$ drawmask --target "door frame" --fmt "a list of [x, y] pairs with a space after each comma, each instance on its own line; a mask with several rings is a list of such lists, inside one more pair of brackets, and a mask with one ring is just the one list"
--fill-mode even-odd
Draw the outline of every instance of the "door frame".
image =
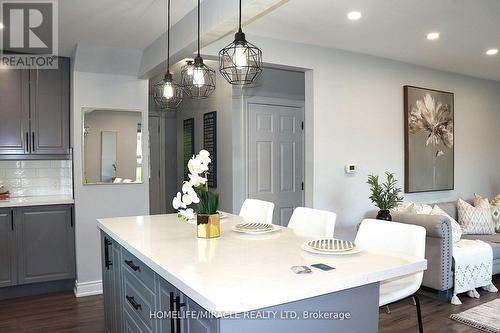
[[238, 187], [237, 179], [241, 179], [241, 191], [233, 191], [239, 194], [234, 196], [233, 208], [240, 207], [249, 194], [249, 172], [248, 168], [249, 156], [249, 108], [251, 104], [272, 105], [288, 107], [302, 108], [304, 115], [304, 130], [302, 142], [302, 146], [303, 152], [302, 157], [303, 173], [302, 178], [305, 185], [302, 194], [302, 201], [304, 205], [311, 204], [306, 201], [309, 193], [305, 193], [311, 189], [311, 187], [306, 185], [307, 176], [312, 170], [306, 169], [306, 142], [307, 138], [306, 134], [307, 126], [306, 118], [305, 101], [289, 99], [269, 97], [254, 96], [250, 97], [244, 97], [241, 99], [242, 103], [241, 108], [242, 112], [241, 121], [241, 145], [242, 149], [239, 158], [243, 162], [240, 169], [237, 165], [233, 165], [235, 171], [234, 186], [236, 190]]

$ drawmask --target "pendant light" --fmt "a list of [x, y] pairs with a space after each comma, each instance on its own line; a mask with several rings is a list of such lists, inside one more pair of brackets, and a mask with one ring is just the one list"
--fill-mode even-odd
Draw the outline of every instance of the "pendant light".
[[173, 110], [177, 109], [182, 101], [183, 95], [183, 91], [182, 87], [178, 84], [174, 82], [172, 74], [169, 67], [170, 61], [170, 7], [170, 0], [167, 0], [167, 37], [167, 64], [166, 73], [163, 79], [154, 86], [154, 99], [159, 107], [162, 109], [167, 109]]
[[223, 48], [219, 53], [219, 70], [223, 77], [232, 85], [246, 85], [251, 84], [256, 81], [262, 72], [262, 51], [257, 47], [247, 41], [241, 27], [241, 17], [242, 15], [241, 0], [239, 0], [239, 28], [235, 35], [235, 40], [230, 44]]
[[194, 64], [189, 62], [184, 66], [181, 72], [182, 80], [182, 84], [187, 94], [194, 99], [204, 99], [209, 97], [215, 89], [215, 71], [203, 63], [203, 59], [200, 55], [200, 0], [198, 0], [198, 42], [197, 55], [194, 60]]

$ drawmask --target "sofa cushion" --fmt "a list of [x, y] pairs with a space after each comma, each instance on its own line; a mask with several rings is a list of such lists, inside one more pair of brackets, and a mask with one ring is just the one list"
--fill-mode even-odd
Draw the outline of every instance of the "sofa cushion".
[[462, 235], [462, 238], [465, 239], [476, 240], [480, 240], [484, 241], [488, 243], [492, 246], [493, 252], [493, 259], [500, 259], [500, 234], [494, 234], [492, 235]]

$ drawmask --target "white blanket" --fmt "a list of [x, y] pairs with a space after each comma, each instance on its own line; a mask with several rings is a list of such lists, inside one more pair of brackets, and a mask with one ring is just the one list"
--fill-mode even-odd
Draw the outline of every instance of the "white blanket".
[[462, 304], [456, 295], [467, 291], [470, 297], [480, 298], [476, 288], [482, 287], [487, 291], [496, 292], [496, 288], [492, 283], [492, 272], [493, 252], [491, 246], [483, 241], [462, 239], [453, 245], [454, 273], [454, 293], [451, 304]]

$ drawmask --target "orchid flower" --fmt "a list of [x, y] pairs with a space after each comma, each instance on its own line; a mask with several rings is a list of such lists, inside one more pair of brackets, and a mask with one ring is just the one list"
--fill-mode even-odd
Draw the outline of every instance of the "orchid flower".
[[183, 202], [181, 193], [179, 191], [176, 196], [176, 197], [173, 198], [172, 205], [174, 209], [184, 208], [184, 209], [186, 208], [186, 204]]

